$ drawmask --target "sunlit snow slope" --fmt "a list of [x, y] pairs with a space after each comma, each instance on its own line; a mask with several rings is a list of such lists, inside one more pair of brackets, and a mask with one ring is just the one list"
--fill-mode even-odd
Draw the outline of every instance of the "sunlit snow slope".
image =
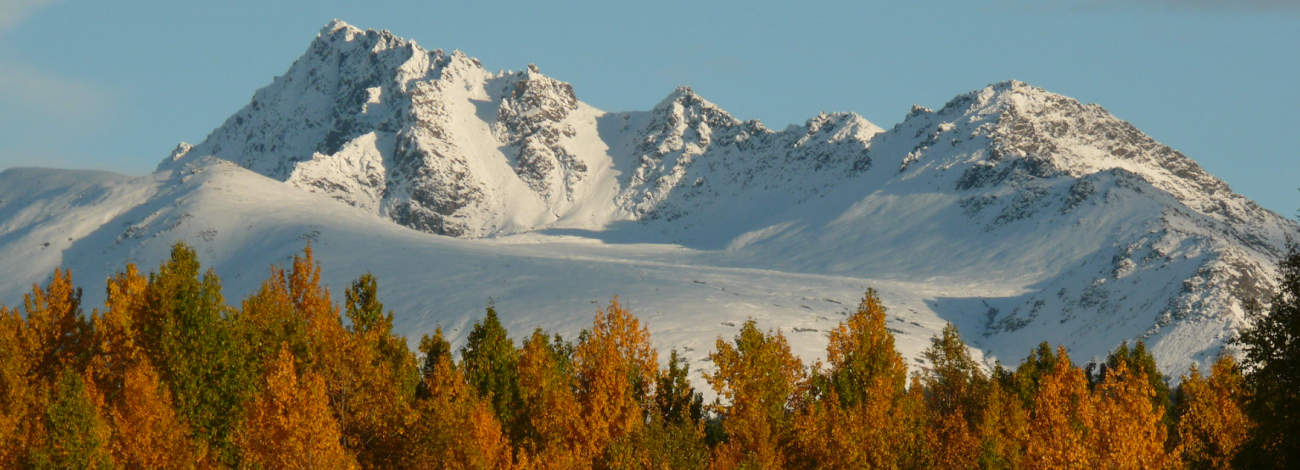
[[336, 20], [325, 27], [300, 59], [197, 146], [182, 144], [152, 175], [136, 178], [99, 172], [12, 168], [0, 177], [0, 303], [17, 304], [32, 282], [45, 282], [57, 266], [71, 267], [91, 307], [103, 301], [102, 281], [129, 260], [153, 269], [176, 241], [190, 242], [225, 281], [228, 300], [245, 296], [266, 276], [269, 263], [283, 263], [311, 240], [335, 293], [366, 270], [377, 275], [400, 332], [414, 338], [441, 324], [457, 343], [491, 299], [518, 336], [540, 326], [573, 337], [615, 293], [649, 324], [660, 349], [679, 348], [700, 368], [718, 335], [729, 338], [746, 318], [783, 330], [806, 360], [822, 356], [826, 333], [870, 286], [881, 291], [904, 354], [913, 360], [945, 322], [952, 321], [986, 359], [1015, 363], [1041, 340], [1066, 345], [1080, 359], [1101, 356], [1124, 340], [1145, 339], [1171, 376], [1214, 356], [1243, 323], [1241, 298], [1258, 298], [1271, 287], [1274, 262], [1296, 224], [1232, 192], [1188, 158], [1100, 108], [1011, 80], [958, 96], [938, 111], [917, 107], [887, 131], [852, 113], [824, 113], [780, 131], [737, 119], [684, 86], [649, 111], [609, 113], [582, 103], [572, 85], [544, 76], [532, 65], [519, 72], [491, 72], [461, 52], [430, 51], [384, 31], [363, 31]]

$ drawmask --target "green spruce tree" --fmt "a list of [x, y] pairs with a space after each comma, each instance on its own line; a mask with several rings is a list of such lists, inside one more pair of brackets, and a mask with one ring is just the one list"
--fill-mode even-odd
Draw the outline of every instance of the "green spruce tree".
[[479, 395], [489, 402], [497, 418], [512, 436], [519, 405], [519, 383], [517, 367], [519, 358], [519, 351], [500, 322], [494, 306], [489, 306], [482, 321], [476, 323], [469, 335], [465, 346], [460, 350], [464, 375], [470, 385]]
[[1287, 252], [1278, 267], [1277, 288], [1269, 300], [1267, 307], [1252, 299], [1246, 299], [1246, 309], [1250, 326], [1242, 330], [1237, 341], [1243, 352], [1243, 369], [1247, 371], [1246, 382], [1254, 397], [1247, 403], [1246, 412], [1259, 424], [1255, 434], [1240, 456], [1242, 466], [1254, 468], [1295, 468], [1300, 465], [1300, 246], [1293, 242], [1287, 242]]

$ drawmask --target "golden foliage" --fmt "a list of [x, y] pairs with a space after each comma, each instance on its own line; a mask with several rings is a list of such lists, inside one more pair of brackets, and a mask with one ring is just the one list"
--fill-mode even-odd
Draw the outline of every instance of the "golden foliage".
[[1054, 469], [1091, 468], [1091, 463], [1096, 461], [1096, 450], [1090, 445], [1093, 432], [1092, 424], [1095, 420], [1095, 407], [1083, 372], [1070, 363], [1064, 346], [1058, 348], [1057, 360], [1053, 368], [1040, 379], [1038, 391], [1035, 395], [1030, 421], [1025, 467], [1032, 469]]
[[907, 367], [901, 356], [894, 348], [894, 338], [886, 327], [885, 308], [874, 291], [868, 291], [857, 310], [830, 332], [827, 348], [829, 369], [825, 374], [816, 373], [813, 382], [822, 384], [823, 396], [809, 404], [807, 412], [799, 416], [795, 424], [801, 458], [810, 468], [898, 468], [905, 463], [917, 444], [919, 425], [923, 423], [924, 405], [919, 395], [909, 395], [905, 386]]
[[584, 428], [589, 424], [573, 391], [573, 379], [561, 366], [557, 351], [550, 346], [547, 336], [538, 329], [524, 342], [518, 363], [521, 398], [523, 405], [521, 424], [524, 428], [523, 441], [518, 443], [521, 454], [520, 468], [552, 468], [560, 462], [571, 468], [576, 468], [581, 460], [590, 463], [591, 457], [585, 453], [589, 450], [580, 438], [588, 434]]
[[1106, 378], [1097, 386], [1095, 420], [1091, 447], [1097, 459], [1093, 465], [1102, 468], [1162, 469], [1171, 461], [1164, 448], [1167, 432], [1162, 420], [1164, 409], [1155, 407], [1151, 398], [1155, 393], [1144, 374], [1128, 369], [1127, 365], [1121, 363], [1107, 374]]
[[124, 375], [122, 393], [110, 412], [114, 429], [114, 436], [111, 448], [116, 463], [123, 468], [174, 469], [187, 469], [204, 468], [205, 450], [190, 442], [188, 427], [181, 423], [174, 410], [169, 392], [161, 384], [157, 373], [146, 359], [134, 364]]
[[25, 323], [19, 312], [0, 306], [0, 468], [19, 468], [20, 459], [25, 453], [34, 420], [31, 415], [35, 400], [35, 390], [28, 377], [31, 371], [30, 362], [33, 355], [26, 351], [27, 344], [23, 336]]
[[81, 290], [73, 286], [70, 272], [56, 269], [52, 280], [45, 290], [33, 284], [32, 292], [24, 295], [24, 311], [26, 323], [19, 336], [19, 342], [23, 345], [21, 349], [27, 356], [33, 375], [47, 382], [54, 380], [60, 371], [66, 368], [80, 369], [78, 362], [84, 357], [85, 339], [91, 326], [81, 316], [80, 302]]
[[97, 310], [93, 313], [91, 323], [94, 331], [93, 342], [93, 357], [90, 364], [90, 369], [110, 400], [115, 399], [123, 387], [123, 380], [127, 370], [146, 358], [144, 349], [138, 339], [137, 325], [144, 317], [147, 306], [148, 278], [140, 273], [134, 264], [128, 264], [124, 272], [119, 272], [107, 280], [107, 296], [103, 313]]
[[419, 416], [414, 429], [417, 440], [413, 454], [408, 457], [407, 467], [415, 469], [507, 469], [512, 467], [511, 445], [489, 405], [478, 397], [468, 386], [461, 372], [452, 365], [449, 359], [444, 357], [437, 360], [425, 381], [431, 398], [420, 403]]
[[589, 424], [583, 427], [583, 452], [594, 457], [602, 454], [611, 441], [626, 438], [638, 431], [643, 424], [645, 407], [657, 373], [657, 353], [652, 344], [648, 329], [626, 309], [622, 308], [616, 296], [607, 308], [598, 311], [589, 334], [576, 348], [573, 360], [578, 402]]
[[246, 416], [235, 437], [237, 444], [243, 453], [242, 468], [309, 469], [358, 469], [355, 458], [342, 447], [340, 427], [330, 412], [324, 381], [319, 375], [310, 372], [298, 375], [295, 359], [286, 345], [268, 366], [264, 377], [265, 387], [248, 407]]
[[752, 319], [744, 324], [733, 345], [718, 337], [716, 351], [709, 356], [717, 370], [704, 376], [719, 397], [712, 408], [721, 416], [728, 440], [715, 449], [714, 468], [755, 468], [768, 469], [783, 468], [789, 461], [795, 438], [793, 418], [798, 399], [806, 387], [806, 373], [800, 360], [792, 354], [786, 338], [778, 331], [760, 332]]
[[1242, 406], [1246, 396], [1245, 384], [1240, 368], [1232, 356], [1223, 354], [1212, 366], [1210, 377], [1202, 376], [1199, 370], [1193, 365], [1189, 376], [1182, 376], [1179, 404], [1180, 418], [1177, 425], [1180, 449], [1183, 458], [1190, 468], [1201, 469], [1232, 469], [1232, 461], [1256, 426], [1245, 413]]

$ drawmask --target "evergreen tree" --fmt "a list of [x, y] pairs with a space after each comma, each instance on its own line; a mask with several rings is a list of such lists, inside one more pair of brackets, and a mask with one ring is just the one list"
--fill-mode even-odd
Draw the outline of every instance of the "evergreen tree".
[[1006, 370], [999, 364], [994, 374], [994, 378], [998, 381], [1003, 388], [1009, 391], [1021, 400], [1026, 409], [1032, 409], [1039, 391], [1041, 379], [1056, 370], [1060, 358], [1056, 355], [1050, 344], [1045, 341], [1040, 343], [1020, 365], [1013, 371]]
[[519, 390], [517, 367], [519, 352], [503, 327], [493, 306], [488, 306], [485, 317], [473, 327], [461, 352], [463, 374], [470, 385], [483, 399], [487, 400], [496, 417], [508, 429], [514, 429], [515, 413], [518, 408]]
[[671, 353], [667, 369], [662, 371], [656, 380], [655, 393], [655, 412], [651, 412], [637, 445], [645, 449], [647, 457], [646, 464], [649, 468], [696, 469], [707, 468], [709, 452], [705, 439], [703, 420], [703, 399], [701, 394], [695, 391], [688, 379], [689, 365], [674, 348]]
[[71, 369], [64, 369], [54, 384], [43, 418], [45, 434], [38, 444], [29, 449], [27, 466], [33, 470], [58, 469], [113, 469], [114, 465], [109, 449], [111, 430], [101, 413], [99, 404], [101, 400], [92, 386], [81, 376]]
[[247, 361], [246, 344], [238, 340], [225, 316], [228, 310], [221, 293], [220, 280], [210, 269], [200, 278], [200, 265], [195, 251], [183, 243], [174, 245], [170, 256], [149, 279], [144, 317], [139, 326], [140, 341], [152, 362], [157, 365], [163, 381], [169, 385], [178, 413], [200, 438], [212, 444], [218, 460], [233, 465], [238, 459], [230, 437], [243, 403], [256, 388], [256, 365]]
[[668, 369], [660, 374], [656, 382], [655, 401], [657, 405], [659, 414], [666, 423], [689, 423], [693, 425], [701, 422], [703, 418], [703, 399], [701, 394], [695, 391], [688, 380], [689, 370], [689, 365], [684, 358], [679, 358], [678, 350], [672, 349], [668, 363]]
[[440, 326], [436, 327], [434, 336], [423, 335], [418, 345], [419, 351], [422, 356], [419, 369], [422, 382], [427, 382], [428, 377], [432, 375], [438, 363], [445, 359], [454, 366], [450, 345], [446, 340]]
[[1256, 467], [1293, 468], [1300, 465], [1300, 246], [1293, 242], [1287, 242], [1287, 252], [1278, 266], [1277, 287], [1266, 307], [1251, 298], [1246, 301], [1247, 317], [1251, 325], [1242, 330], [1237, 342], [1243, 349], [1243, 368], [1247, 371], [1246, 382], [1253, 395], [1246, 408], [1249, 416], [1258, 424], [1258, 429], [1243, 455], [1243, 464]]
[[[1155, 359], [1152, 353], [1148, 351], [1143, 341], [1139, 340], [1131, 349], [1125, 341], [1108, 355], [1106, 362], [1102, 363], [1095, 374], [1089, 373], [1089, 379], [1094, 386], [1104, 381], [1108, 373], [1122, 364], [1132, 373], [1137, 374], [1145, 379], [1153, 392], [1152, 399], [1153, 406], [1162, 409], [1170, 409], [1170, 390], [1167, 382], [1157, 367]], [[1172, 416], [1167, 414], [1162, 419], [1167, 424], [1172, 424]], [[1094, 366], [1089, 364], [1089, 372]]]

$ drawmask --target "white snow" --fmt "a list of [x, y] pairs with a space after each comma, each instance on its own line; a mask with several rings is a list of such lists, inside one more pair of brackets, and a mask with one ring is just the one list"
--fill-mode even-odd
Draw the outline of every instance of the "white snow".
[[536, 70], [492, 73], [461, 52], [428, 51], [393, 35], [332, 22], [294, 65], [199, 145], [181, 144], [153, 175], [137, 178], [99, 172], [11, 169], [0, 175], [0, 301], [14, 306], [33, 282], [46, 282], [56, 266], [70, 267], [85, 290], [87, 308], [103, 303], [102, 281], [129, 261], [153, 270], [176, 241], [186, 240], [221, 277], [232, 302], [256, 289], [271, 263], [284, 263], [311, 240], [335, 295], [367, 270], [379, 278], [384, 302], [396, 312], [398, 332], [413, 340], [441, 324], [457, 346], [491, 299], [517, 337], [539, 326], [573, 338], [614, 294], [649, 324], [659, 349], [681, 348], [698, 372], [718, 336], [729, 340], [746, 317], [783, 331], [807, 364], [823, 355], [826, 334], [871, 286], [882, 293], [901, 351], [914, 365], [933, 334], [952, 321], [982, 358], [1015, 365], [1041, 340], [1068, 346], [1079, 361], [1102, 357], [1122, 341], [1145, 339], [1170, 377], [1213, 358], [1244, 321], [1239, 298], [1268, 291], [1285, 234], [1297, 232], [1297, 224], [1255, 205], [1175, 151], [1094, 106], [1010, 80], [959, 96], [938, 111], [915, 106], [902, 122], [886, 131], [851, 113], [824, 113], [779, 132], [734, 117], [683, 86], [648, 112], [607, 113], [578, 101], [572, 87]]

